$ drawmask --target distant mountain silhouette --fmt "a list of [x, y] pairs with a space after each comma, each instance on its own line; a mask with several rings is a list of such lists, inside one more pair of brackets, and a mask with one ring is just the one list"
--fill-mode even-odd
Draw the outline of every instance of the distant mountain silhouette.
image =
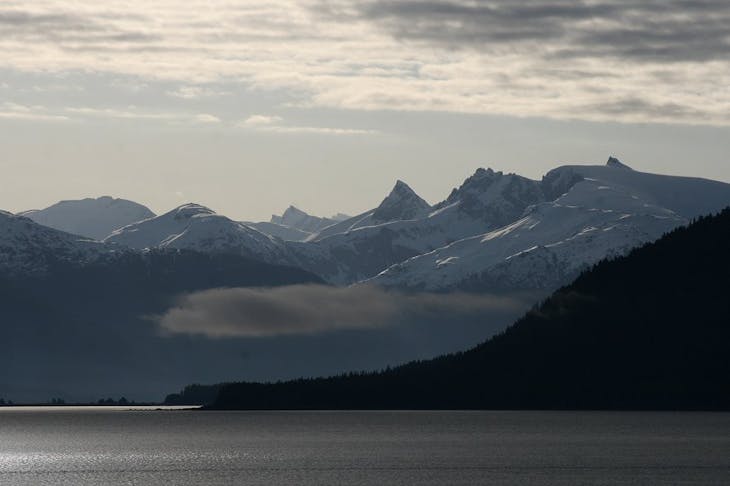
[[132, 201], [104, 196], [89, 199], [61, 201], [44, 209], [27, 211], [20, 214], [27, 217], [40, 224], [66, 232], [100, 240], [113, 231], [130, 224], [156, 216], [149, 208]]
[[222, 385], [212, 409], [687, 409], [730, 410], [730, 208], [717, 215], [700, 218], [688, 227], [678, 228], [655, 243], [647, 244], [624, 257], [602, 262], [556, 293], [498, 336], [466, 352], [410, 364], [376, 373], [272, 383], [242, 383]]

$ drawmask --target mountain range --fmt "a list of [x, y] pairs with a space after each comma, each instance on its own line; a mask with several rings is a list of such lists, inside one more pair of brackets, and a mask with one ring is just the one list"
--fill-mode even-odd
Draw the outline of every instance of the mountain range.
[[[121, 249], [174, 248], [213, 253], [231, 253], [270, 263], [300, 267], [337, 286], [362, 282], [405, 291], [447, 291], [458, 290], [501, 292], [556, 288], [604, 257], [623, 254], [637, 246], [650, 241], [700, 215], [717, 211], [730, 203], [730, 185], [704, 179], [639, 173], [612, 156], [604, 166], [562, 166], [548, 172], [540, 181], [480, 168], [442, 201], [432, 206], [401, 180], [377, 207], [349, 218], [327, 218], [312, 216], [292, 206], [280, 216], [273, 215], [269, 222], [239, 222], [218, 214], [201, 204], [185, 204], [157, 217], [141, 205], [108, 197], [62, 202], [41, 211], [21, 213], [34, 220], [66, 231], [83, 226], [88, 230], [75, 232]], [[99, 237], [101, 219], [109, 225], [124, 223]], [[69, 251], [59, 241], [61, 253]], [[78, 240], [78, 245], [95, 246]]]
[[[158, 216], [138, 203], [107, 197], [61, 202], [46, 209], [15, 214], [0, 211], [0, 309], [3, 364], [18, 377], [13, 383], [0, 381], [0, 396], [39, 397], [56, 385], [69, 393], [117, 393], [149, 400], [153, 390], [169, 389], [195, 379], [207, 382], [240, 379], [243, 368], [247, 378], [264, 380], [330, 374], [350, 369], [371, 369], [462, 349], [496, 333], [542, 296], [568, 283], [604, 258], [620, 256], [696, 219], [730, 205], [730, 184], [703, 179], [642, 173], [611, 157], [605, 165], [557, 167], [538, 180], [490, 169], [478, 169], [442, 201], [431, 205], [400, 179], [377, 207], [354, 216], [316, 217], [293, 207], [265, 222], [238, 222], [200, 204], [188, 203]], [[283, 337], [210, 339], [204, 336], [164, 334], [154, 319], [179, 304], [180, 296], [215, 288], [291, 286], [322, 283], [345, 288], [379, 287], [402, 297], [421, 293], [497, 295], [515, 299], [516, 305], [485, 322], [444, 314], [449, 326], [433, 315], [417, 324], [403, 316], [390, 326]], [[93, 371], [100, 359], [108, 379]], [[18, 380], [35, 383], [27, 390]]]

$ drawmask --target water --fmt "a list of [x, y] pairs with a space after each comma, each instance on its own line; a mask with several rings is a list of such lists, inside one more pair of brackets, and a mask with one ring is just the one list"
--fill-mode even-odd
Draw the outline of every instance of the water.
[[316, 485], [587, 485], [707, 485], [730, 484], [730, 414], [704, 413], [503, 412], [222, 412], [136, 410], [88, 408], [0, 408], [0, 484], [5, 485]]

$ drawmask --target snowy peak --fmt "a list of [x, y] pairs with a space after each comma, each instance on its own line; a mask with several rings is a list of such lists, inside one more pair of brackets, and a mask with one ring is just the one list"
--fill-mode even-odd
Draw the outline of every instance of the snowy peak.
[[154, 217], [154, 213], [144, 206], [129, 200], [113, 198], [109, 196], [104, 196], [97, 198], [89, 198], [78, 200], [69, 200], [61, 201], [45, 209], [28, 211], [20, 214], [38, 223], [55, 229], [96, 239], [102, 239], [114, 230], [138, 221]]
[[633, 170], [632, 168], [628, 166], [621, 162], [618, 158], [611, 156], [610, 156], [606, 164], [607, 167], [611, 167], [621, 169], [629, 170]]
[[207, 207], [194, 203], [188, 203], [176, 208], [167, 214], [172, 216], [172, 218], [178, 221], [185, 221], [195, 216], [202, 215], [212, 215], [216, 213]]
[[431, 206], [423, 199], [414, 192], [407, 184], [399, 179], [390, 193], [373, 212], [372, 219], [375, 222], [383, 222], [414, 219], [427, 213]]
[[291, 263], [283, 241], [265, 234], [247, 225], [218, 214], [206, 207], [195, 203], [189, 203], [178, 207], [160, 216], [148, 219], [122, 228], [112, 233], [104, 241], [137, 249], [152, 248], [171, 248], [192, 250], [208, 253], [221, 253], [236, 254], [264, 261], [268, 263]]
[[131, 224], [116, 230], [107, 236], [103, 241], [115, 243], [137, 249], [151, 248], [159, 246], [163, 242], [183, 232], [191, 223], [194, 218], [215, 215], [214, 211], [204, 206], [194, 203], [187, 203], [161, 215]]

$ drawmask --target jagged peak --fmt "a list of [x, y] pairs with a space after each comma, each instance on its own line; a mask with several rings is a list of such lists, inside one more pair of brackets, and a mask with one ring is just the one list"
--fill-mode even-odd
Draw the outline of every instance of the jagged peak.
[[312, 216], [306, 212], [298, 208], [291, 203], [286, 209], [280, 216], [273, 214], [270, 219], [270, 223], [286, 225], [288, 223], [296, 223], [294, 222], [310, 218], [317, 218]]
[[383, 200], [373, 213], [373, 218], [377, 221], [389, 221], [401, 219], [410, 219], [417, 216], [420, 212], [430, 208], [430, 205], [423, 199], [407, 184], [399, 179], [395, 184], [388, 196]]
[[491, 168], [485, 168], [481, 167], [476, 169], [474, 174], [465, 179], [463, 183], [458, 188], [454, 188], [444, 203], [453, 201], [465, 193], [474, 191], [479, 192], [486, 190], [494, 184], [506, 178], [513, 179], [519, 179], [528, 180], [523, 177], [512, 173], [505, 174], [501, 171], [496, 171]]
[[390, 193], [390, 195], [406, 194], [410, 194], [417, 195], [409, 185], [402, 180], [398, 179]]
[[285, 217], [289, 215], [298, 215], [309, 216], [309, 214], [293, 205], [289, 205], [287, 209], [284, 211], [283, 216]]
[[494, 169], [487, 167], [489, 168], [478, 167], [472, 177], [477, 177], [477, 178], [485, 176], [502, 175], [501, 171], [497, 172], [493, 170]]
[[461, 187], [470, 186], [476, 182], [489, 181], [497, 180], [505, 176], [517, 176], [511, 173], [506, 175], [501, 171], [496, 171], [491, 168], [485, 168], [481, 167], [475, 170], [473, 175], [467, 178], [464, 182]]
[[394, 190], [400, 188], [405, 188], [410, 189], [410, 188], [407, 183], [406, 183], [400, 179], [397, 179], [395, 184], [394, 186]]
[[408, 184], [399, 179], [398, 179], [395, 184], [389, 195], [385, 198], [381, 204], [381, 206], [389, 201], [394, 202], [397, 200], [411, 199], [418, 203], [424, 203], [421, 205], [429, 206], [427, 202], [420, 197]]
[[610, 156], [606, 164], [607, 167], [620, 168], [620, 169], [633, 170], [632, 168], [623, 163], [617, 158], [613, 156]]

